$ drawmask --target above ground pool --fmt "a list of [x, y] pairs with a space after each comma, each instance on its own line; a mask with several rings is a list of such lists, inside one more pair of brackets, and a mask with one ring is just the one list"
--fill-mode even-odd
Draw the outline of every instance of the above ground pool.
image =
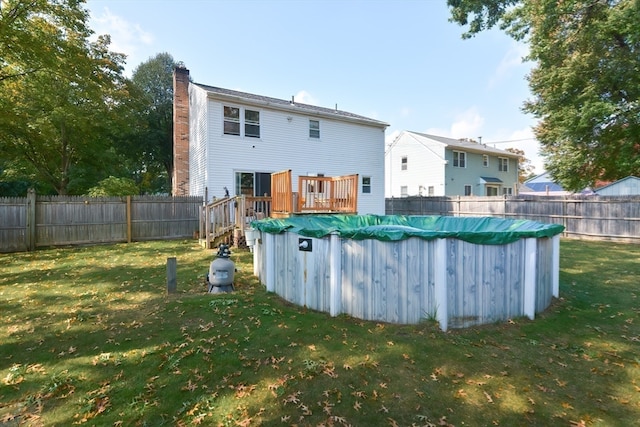
[[267, 289], [293, 303], [336, 316], [343, 313], [360, 319], [405, 324], [413, 324], [426, 320], [437, 320], [443, 330], [496, 322], [522, 316], [533, 318], [549, 306], [553, 297], [558, 297], [559, 265], [559, 236], [565, 228], [557, 224], [545, 224], [532, 221], [477, 217], [319, 215], [300, 215], [287, 218], [257, 220], [251, 226], [259, 232], [254, 244], [254, 272]]

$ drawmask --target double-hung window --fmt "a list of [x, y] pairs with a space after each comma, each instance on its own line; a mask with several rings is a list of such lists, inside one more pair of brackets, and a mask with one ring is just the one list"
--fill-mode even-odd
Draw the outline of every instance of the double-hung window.
[[240, 135], [240, 108], [224, 106], [224, 134], [231, 135]]
[[408, 160], [407, 156], [403, 156], [401, 159], [401, 170], [407, 170], [408, 164]]
[[320, 137], [320, 122], [317, 120], [309, 120], [309, 136], [310, 138], [319, 139]]
[[257, 138], [260, 138], [260, 115], [259, 111], [252, 110], [236, 107], [224, 106], [224, 114], [223, 133], [226, 135], [232, 135]]
[[250, 110], [245, 109], [244, 116], [245, 120], [244, 123], [245, 133], [245, 137], [251, 137], [260, 138], [260, 115], [258, 111]]
[[466, 168], [466, 153], [461, 151], [453, 151], [453, 166], [456, 167], [462, 168]]
[[367, 194], [371, 193], [371, 177], [367, 176], [363, 176], [362, 179], [362, 192], [363, 194]]
[[485, 154], [482, 155], [483, 167], [489, 167], [489, 156]]
[[508, 158], [503, 157], [499, 157], [498, 159], [499, 167], [499, 171], [506, 172], [508, 172], [508, 165], [509, 163]]

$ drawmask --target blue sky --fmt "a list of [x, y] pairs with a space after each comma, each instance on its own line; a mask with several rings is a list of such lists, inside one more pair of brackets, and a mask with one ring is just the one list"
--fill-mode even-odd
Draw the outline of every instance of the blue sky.
[[386, 134], [388, 144], [402, 129], [455, 138], [472, 138], [502, 149], [511, 147], [522, 149], [535, 167], [535, 173], [542, 173], [544, 169], [531, 128], [536, 120], [520, 111], [523, 102], [531, 96], [525, 78], [532, 65], [521, 61], [527, 51], [525, 45], [516, 43], [498, 29], [483, 33], [470, 40], [461, 40], [462, 28], [450, 22], [445, 0], [323, 0], [180, 0], [89, 0], [85, 6], [91, 11], [90, 27], [98, 34], [111, 34], [111, 50], [127, 54], [126, 74], [130, 75], [137, 65], [164, 51], [185, 64], [195, 82], [284, 99], [294, 96], [297, 101], [353, 112], [389, 123]]

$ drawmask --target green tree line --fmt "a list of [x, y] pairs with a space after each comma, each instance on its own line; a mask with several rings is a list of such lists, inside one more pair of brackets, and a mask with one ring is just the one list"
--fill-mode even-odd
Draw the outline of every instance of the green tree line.
[[172, 71], [175, 64], [171, 54], [161, 53], [139, 65], [128, 79], [123, 74], [126, 56], [110, 51], [110, 38], [107, 34], [95, 37], [88, 25], [89, 14], [81, 0], [3, 0], [0, 9], [0, 134], [0, 196], [24, 195], [28, 187], [35, 187], [40, 194], [80, 195], [151, 194], [169, 193], [172, 162]]

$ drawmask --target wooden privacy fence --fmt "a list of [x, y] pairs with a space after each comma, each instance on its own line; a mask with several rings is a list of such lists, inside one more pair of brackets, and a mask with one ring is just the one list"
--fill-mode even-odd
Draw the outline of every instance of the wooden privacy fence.
[[464, 196], [440, 197], [411, 197], [386, 199], [386, 215], [433, 215], [456, 216], [493, 216], [512, 219], [525, 219], [548, 223], [562, 224], [565, 228], [564, 237], [583, 238], [629, 242], [640, 242], [640, 196], [541, 196], [519, 195], [515, 196], [485, 197]]
[[31, 190], [25, 198], [0, 198], [0, 252], [30, 251], [39, 247], [103, 243], [126, 242], [148, 240], [180, 238], [192, 238], [199, 228], [199, 214], [202, 204], [202, 197], [130, 196], [122, 197], [38, 196]]

